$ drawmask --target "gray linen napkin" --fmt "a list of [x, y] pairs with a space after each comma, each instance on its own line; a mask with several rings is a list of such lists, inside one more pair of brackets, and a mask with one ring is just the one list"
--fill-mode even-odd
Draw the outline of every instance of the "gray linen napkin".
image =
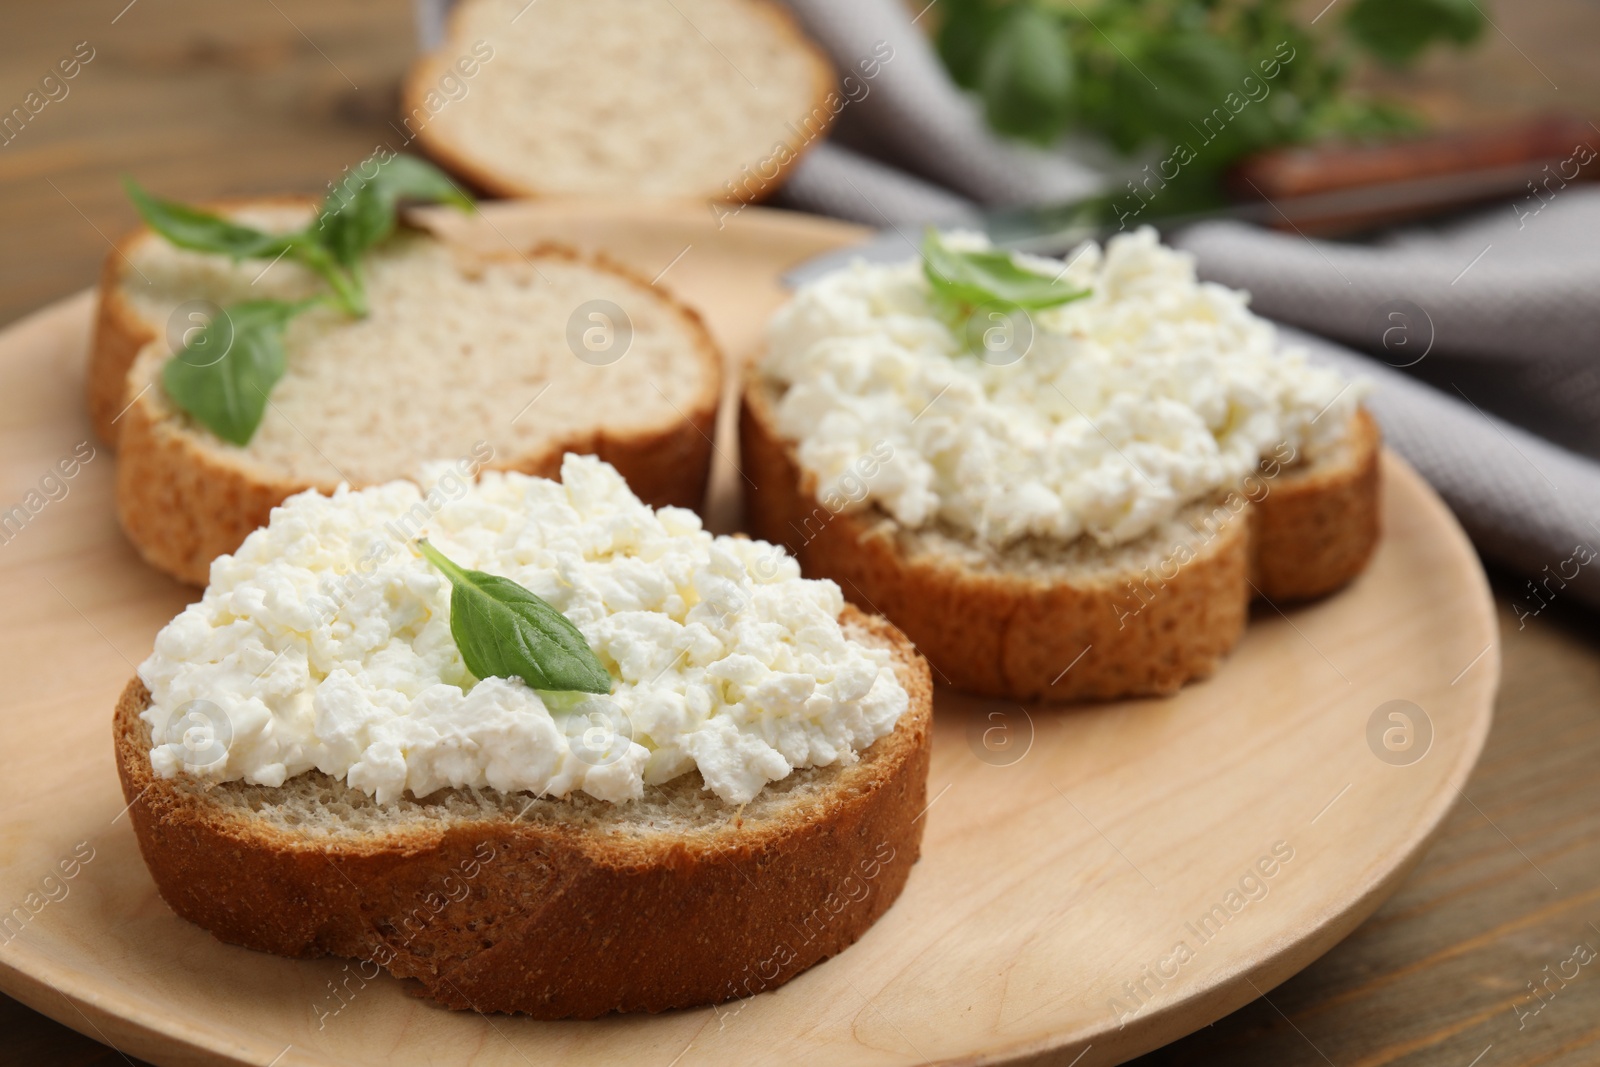
[[1373, 386], [1367, 404], [1382, 427], [1388, 445], [1404, 456], [1448, 503], [1481, 553], [1518, 572], [1527, 584], [1512, 593], [1511, 606], [1523, 627], [1553, 600], [1568, 598], [1600, 606], [1600, 561], [1595, 550], [1600, 547], [1600, 464], [1488, 413], [1474, 405], [1378, 361], [1299, 330], [1285, 328], [1284, 341], [1306, 347], [1313, 361], [1332, 365], [1351, 377], [1364, 377]]

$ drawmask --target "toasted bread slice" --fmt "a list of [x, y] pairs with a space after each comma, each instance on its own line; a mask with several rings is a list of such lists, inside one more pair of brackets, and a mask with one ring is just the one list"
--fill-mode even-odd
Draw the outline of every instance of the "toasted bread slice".
[[1107, 551], [1086, 538], [1067, 544], [1034, 538], [997, 550], [952, 527], [905, 528], [876, 507], [834, 512], [817, 501], [813, 476], [803, 475], [792, 446], [775, 429], [775, 385], [755, 373], [746, 380], [741, 415], [741, 467], [754, 488], [746, 497], [746, 524], [754, 536], [790, 547], [807, 577], [836, 579], [848, 599], [893, 620], [928, 659], [938, 679], [971, 692], [1016, 699], [1060, 701], [1166, 694], [1212, 673], [1242, 634], [1252, 596], [1295, 598], [1330, 592], [1359, 573], [1376, 544], [1378, 430], [1364, 410], [1353, 420], [1345, 447], [1323, 461], [1261, 480], [1266, 491], [1223, 493], [1189, 506], [1174, 519], [1137, 541]]
[[772, 989], [855, 942], [897, 898], [919, 853], [931, 737], [932, 689], [927, 665], [894, 626], [847, 606], [840, 618], [851, 638], [893, 651], [895, 669], [911, 700], [894, 730], [863, 751], [857, 763], [794, 771], [736, 810], [704, 791], [697, 771], [647, 789], [643, 800], [617, 806], [578, 794], [562, 799], [451, 789], [385, 804], [315, 770], [275, 788], [154, 776], [149, 759], [148, 692], [136, 676], [125, 689], [114, 715], [114, 741], [120, 778], [141, 850], [159, 891], [175, 912], [227, 942], [291, 957], [346, 956], [418, 981], [427, 995], [454, 1009], [523, 1012], [543, 1018], [592, 1017], [611, 1011], [656, 1011], [725, 1001]]
[[[566, 451], [597, 454], [618, 468], [641, 498], [654, 505], [700, 506], [709, 474], [712, 430], [721, 390], [722, 358], [696, 313], [622, 268], [547, 245], [524, 255], [485, 256], [418, 233], [402, 233], [371, 253], [367, 267], [371, 315], [359, 321], [322, 308], [295, 318], [285, 338], [289, 365], [251, 442], [242, 447], [222, 441], [168, 402], [159, 377], [172, 349], [164, 336], [146, 343], [130, 367], [123, 360], [132, 338], [147, 335], [191, 293], [225, 304], [246, 294], [292, 297], [299, 280], [289, 271], [264, 293], [250, 282], [267, 264], [195, 255], [154, 240], [135, 246], [126, 265], [152, 280], [149, 288], [109, 269], [89, 390], [97, 413], [111, 413], [119, 440], [118, 509], [124, 529], [147, 562], [183, 580], [204, 585], [212, 559], [233, 550], [287, 496], [311, 487], [328, 493], [342, 481], [358, 487], [416, 475], [424, 462], [472, 458], [475, 466], [555, 477]], [[104, 401], [119, 381], [121, 416]], [[279, 262], [260, 281], [289, 266]]]
[[463, 0], [451, 14], [445, 44], [416, 63], [404, 83], [402, 123], [432, 157], [484, 190], [502, 196], [586, 195], [675, 197], [750, 202], [774, 193], [804, 152], [823, 137], [845, 99], [834, 91], [833, 71], [821, 52], [800, 33], [787, 11], [769, 0], [681, 0], [666, 4], [641, 4], [622, 0]]

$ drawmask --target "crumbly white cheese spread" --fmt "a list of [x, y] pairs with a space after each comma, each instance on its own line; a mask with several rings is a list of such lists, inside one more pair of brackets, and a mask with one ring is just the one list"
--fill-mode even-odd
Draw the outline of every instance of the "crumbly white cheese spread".
[[[919, 259], [896, 265], [855, 264], [802, 287], [771, 321], [762, 372], [783, 390], [776, 413], [779, 432], [796, 443], [800, 466], [818, 479], [818, 497], [836, 511], [876, 503], [899, 523], [914, 529], [940, 520], [1001, 547], [1027, 535], [1068, 541], [1087, 535], [1108, 546], [1136, 539], [1211, 492], [1239, 484], [1264, 458], [1313, 459], [1342, 441], [1362, 391], [1332, 371], [1309, 364], [1301, 351], [1279, 349], [1273, 325], [1249, 312], [1245, 293], [1197, 280], [1192, 256], [1160, 245], [1153, 230], [1146, 228], [1077, 250], [1066, 262], [1018, 255], [1016, 265], [1089, 291], [1087, 297], [1012, 319], [978, 323], [979, 345], [938, 307]], [[951, 235], [946, 243], [967, 250], [988, 247], [981, 236]]]
[[[422, 487], [410, 482], [293, 496], [233, 554], [215, 561], [207, 591], [162, 630], [139, 673], [149, 689], [154, 771], [275, 786], [314, 767], [386, 802], [406, 792], [421, 797], [443, 787], [481, 787], [563, 797], [574, 789], [617, 803], [695, 768], [718, 798], [739, 805], [796, 768], [854, 762], [860, 751], [891, 731], [909, 702], [885, 651], [851, 640], [837, 621], [844, 602], [834, 582], [803, 579], [793, 558], [765, 542], [710, 535], [692, 511], [641, 504], [615, 469], [595, 458], [567, 455], [559, 482], [509, 473], [485, 472], [476, 483], [433, 468]], [[471, 677], [450, 633], [450, 583], [411, 547], [422, 535], [460, 566], [510, 578], [550, 602], [576, 625], [614, 679], [610, 696], [540, 693], [518, 679]]]

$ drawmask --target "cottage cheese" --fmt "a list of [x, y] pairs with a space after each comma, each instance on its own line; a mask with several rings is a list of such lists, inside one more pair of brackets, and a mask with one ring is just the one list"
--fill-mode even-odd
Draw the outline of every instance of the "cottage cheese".
[[[215, 562], [207, 592], [163, 629], [139, 674], [151, 691], [152, 764], [157, 772], [276, 786], [315, 767], [385, 801], [450, 786], [562, 796], [575, 789], [617, 803], [697, 767], [716, 796], [739, 805], [796, 768], [854, 762], [859, 751], [891, 731], [909, 701], [884, 652], [847, 639], [837, 620], [844, 602], [834, 582], [801, 579], [795, 560], [768, 544], [708, 534], [692, 511], [643, 505], [611, 467], [593, 458], [568, 455], [559, 481], [488, 472], [475, 484], [438, 469], [427, 492], [410, 482], [292, 497], [232, 555]], [[471, 677], [449, 632], [449, 583], [409, 546], [422, 534], [463, 567], [506, 576], [544, 597], [573, 621], [615, 679], [610, 697], [536, 692], [517, 679]]]
[[[1004, 333], [996, 336], [1003, 358], [983, 358], [942, 318], [918, 260], [883, 267], [859, 263], [804, 286], [771, 322], [763, 373], [785, 389], [776, 411], [779, 431], [798, 444], [799, 464], [819, 480], [818, 496], [838, 511], [874, 502], [904, 526], [916, 528], [942, 520], [998, 546], [1029, 536], [1069, 540], [1087, 535], [1108, 546], [1139, 538], [1195, 500], [1241, 482], [1265, 456], [1315, 458], [1340, 441], [1362, 393], [1336, 374], [1308, 364], [1300, 350], [1278, 351], [1273, 325], [1248, 311], [1246, 294], [1197, 280], [1192, 256], [1160, 245], [1153, 230], [1148, 228], [1080, 249], [1068, 262], [1018, 255], [1017, 264], [1091, 291], [1089, 297], [1031, 314], [1031, 347], [1023, 330], [1007, 353]], [[966, 235], [948, 239], [959, 247], [986, 247], [982, 239]]]

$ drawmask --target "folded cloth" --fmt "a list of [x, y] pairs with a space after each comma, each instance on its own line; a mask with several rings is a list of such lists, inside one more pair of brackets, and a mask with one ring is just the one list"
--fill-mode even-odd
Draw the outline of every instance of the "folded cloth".
[[1455, 397], [1533, 428], [1541, 435], [1592, 458], [1600, 458], [1600, 299], [1600, 189], [1572, 186], [1550, 195], [1549, 204], [1531, 196], [1452, 225], [1401, 231], [1367, 244], [1307, 240], [1296, 235], [1219, 222], [1192, 226], [1174, 241], [1197, 255], [1206, 277], [1250, 291], [1256, 311], [1369, 350], [1394, 366], [1402, 366]]
[[1348, 376], [1364, 378], [1373, 386], [1366, 403], [1384, 430], [1386, 443], [1410, 462], [1450, 506], [1482, 554], [1518, 571], [1527, 584], [1513, 593], [1511, 606], [1523, 626], [1555, 598], [1600, 604], [1600, 465], [1376, 360], [1298, 330], [1283, 328], [1284, 342], [1305, 346], [1312, 360], [1334, 366]]
[[930, 223], [943, 226], [976, 225], [980, 211], [977, 204], [944, 188], [826, 140], [811, 148], [779, 195], [784, 204], [880, 228], [911, 227], [906, 232], [916, 237], [922, 224]]
[[[1201, 277], [1251, 291], [1254, 309], [1267, 316], [1367, 350], [1368, 356], [1291, 329], [1284, 336], [1311, 349], [1314, 357], [1375, 384], [1369, 403], [1389, 442], [1442, 494], [1483, 554], [1522, 573], [1530, 583], [1512, 602], [1523, 623], [1556, 596], [1600, 604], [1600, 316], [1600, 191], [1553, 187], [1452, 226], [1408, 229], [1368, 243], [1322, 241], [1222, 221], [1193, 226], [1170, 239], [1196, 255]], [[784, 205], [912, 232], [923, 223], [958, 224], [988, 205], [1066, 199], [1098, 188], [1092, 156], [1076, 145], [1053, 153], [1019, 147], [987, 131], [972, 100], [952, 84], [904, 0], [786, 0], [843, 72], [885, 40], [895, 51], [862, 95], [841, 109], [834, 141], [817, 146], [800, 164], [778, 199]]]

